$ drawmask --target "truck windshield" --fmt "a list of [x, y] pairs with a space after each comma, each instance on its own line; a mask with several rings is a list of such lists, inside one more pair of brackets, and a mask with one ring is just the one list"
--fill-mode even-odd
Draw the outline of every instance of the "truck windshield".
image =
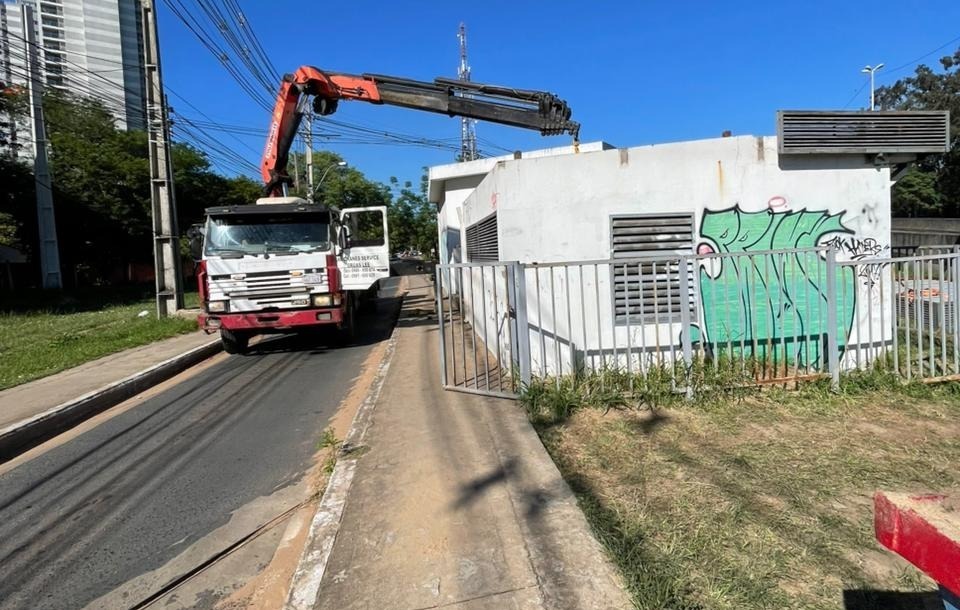
[[205, 254], [212, 255], [228, 252], [232, 254], [241, 253], [247, 254], [315, 252], [331, 249], [330, 238], [329, 215], [324, 213], [270, 214], [259, 213], [246, 215], [212, 216], [208, 218], [205, 236]]

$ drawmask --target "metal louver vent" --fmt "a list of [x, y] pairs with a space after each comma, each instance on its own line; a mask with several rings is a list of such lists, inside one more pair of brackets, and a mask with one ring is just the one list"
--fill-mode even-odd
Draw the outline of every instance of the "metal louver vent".
[[496, 212], [490, 216], [466, 228], [467, 258], [468, 262], [487, 262], [499, 260], [497, 217]]
[[[692, 264], [688, 261], [683, 265], [689, 279], [687, 294], [683, 296], [680, 284], [681, 262], [680, 255], [692, 254], [694, 235], [694, 219], [692, 214], [665, 214], [612, 217], [612, 266], [615, 316], [617, 323], [665, 323], [679, 320], [683, 306], [693, 313], [695, 305], [692, 276]], [[616, 259], [625, 260], [620, 265]]]
[[949, 149], [949, 111], [866, 111], [844, 112], [836, 111], [778, 111], [779, 154], [883, 154], [905, 153], [912, 154], [943, 153]]

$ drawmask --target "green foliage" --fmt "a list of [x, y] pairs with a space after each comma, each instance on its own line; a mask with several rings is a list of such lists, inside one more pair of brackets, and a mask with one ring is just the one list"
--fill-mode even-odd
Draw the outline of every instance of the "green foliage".
[[[9, 86], [0, 80], [0, 116], [19, 118], [27, 114], [27, 98], [24, 88], [17, 86]], [[11, 141], [13, 122], [4, 120], [0, 125], [0, 146], [7, 146]]]
[[622, 369], [608, 368], [558, 377], [535, 379], [521, 391], [520, 401], [532, 421], [539, 425], [550, 425], [564, 422], [579, 409], [589, 407], [605, 410], [642, 409], [653, 410], [693, 402], [705, 408], [720, 402], [739, 401], [747, 395], [757, 393], [756, 374], [763, 364], [722, 357], [714, 361], [696, 360], [687, 366], [680, 362], [675, 365], [650, 363], [641, 371], [629, 372]]
[[[0, 390], [55, 373], [124, 349], [147, 344], [179, 334], [196, 330], [196, 321], [176, 317], [159, 319], [154, 315], [155, 303], [152, 297], [131, 290], [101, 289], [71, 295], [67, 300], [59, 293], [22, 291], [10, 297], [4, 297], [0, 311]], [[140, 317], [142, 311], [147, 311], [149, 315]]]
[[[98, 101], [57, 93], [49, 93], [43, 98], [50, 150], [49, 160], [54, 192], [61, 260], [65, 279], [83, 285], [110, 283], [128, 262], [149, 263], [152, 259], [152, 230], [147, 136], [145, 132], [118, 130], [109, 112]], [[253, 203], [261, 191], [258, 184], [247, 178], [229, 178], [215, 174], [204, 154], [188, 145], [176, 142], [171, 149], [180, 227], [184, 229], [203, 219], [204, 209], [209, 206]], [[3, 157], [0, 161], [0, 211], [0, 243], [17, 244], [28, 254], [37, 252], [37, 235], [34, 182], [31, 169], [27, 164]]]
[[390, 208], [391, 241], [394, 250], [415, 249], [426, 255], [432, 250], [436, 251], [437, 230], [435, 206], [427, 200], [427, 177], [424, 171], [419, 190], [415, 192], [410, 182], [405, 182], [402, 186], [396, 177], [391, 177], [390, 182], [395, 197]]
[[[388, 216], [389, 238], [392, 250], [416, 249], [426, 254], [436, 247], [436, 208], [426, 200], [427, 179], [425, 172], [421, 179], [419, 189], [415, 190], [409, 181], [402, 183], [395, 177], [391, 177], [389, 186], [370, 180], [360, 171], [352, 167], [337, 167], [344, 159], [335, 153], [327, 151], [314, 151], [313, 162], [316, 194], [314, 198], [317, 202], [340, 209], [349, 207], [388, 206]], [[299, 188], [294, 188], [293, 193], [302, 196], [306, 196], [306, 166], [303, 155], [290, 154], [290, 175], [300, 175]]]
[[960, 48], [954, 54], [940, 59], [941, 70], [937, 71], [925, 65], [918, 66], [912, 76], [899, 80], [892, 85], [878, 88], [876, 93], [879, 106], [883, 109], [916, 110], [949, 110], [951, 119], [950, 133], [953, 137], [951, 152], [922, 159], [909, 174], [899, 181], [893, 191], [894, 214], [901, 215], [934, 217], [939, 216], [960, 217]]

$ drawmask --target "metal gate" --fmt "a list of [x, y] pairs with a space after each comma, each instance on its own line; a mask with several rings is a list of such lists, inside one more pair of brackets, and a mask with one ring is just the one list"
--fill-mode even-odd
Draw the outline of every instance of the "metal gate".
[[522, 267], [516, 262], [442, 264], [436, 266], [436, 307], [439, 324], [441, 379], [444, 389], [515, 399], [523, 384], [530, 382], [529, 335], [527, 329], [525, 289]]

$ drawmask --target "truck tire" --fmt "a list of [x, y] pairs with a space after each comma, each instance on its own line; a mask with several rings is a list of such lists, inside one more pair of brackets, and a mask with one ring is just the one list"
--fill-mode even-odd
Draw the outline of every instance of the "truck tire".
[[222, 344], [225, 352], [229, 354], [246, 354], [248, 347], [250, 338], [248, 334], [221, 329], [220, 334]]
[[340, 345], [347, 345], [353, 342], [356, 337], [356, 314], [357, 304], [356, 299], [350, 298], [344, 310], [344, 319], [339, 328], [337, 334], [337, 343]]

